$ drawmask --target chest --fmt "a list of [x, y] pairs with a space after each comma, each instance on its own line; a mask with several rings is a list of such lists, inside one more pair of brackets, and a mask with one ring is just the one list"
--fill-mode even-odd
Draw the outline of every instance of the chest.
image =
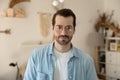
[[[84, 61], [79, 61], [81, 60], [74, 58], [72, 58], [68, 60], [66, 64], [67, 66], [68, 75], [68, 79], [77, 80], [84, 80], [84, 79], [86, 75], [86, 73], [85, 75], [86, 71], [85, 67], [86, 67], [84, 63]], [[44, 79], [47, 80], [53, 80], [55, 68], [56, 58], [54, 57], [48, 57], [45, 59], [44, 57], [41, 61], [40, 59], [39, 62], [37, 66], [36, 65], [37, 69], [37, 74], [39, 77], [41, 73], [42, 75], [45, 74], [43, 75], [49, 79]]]

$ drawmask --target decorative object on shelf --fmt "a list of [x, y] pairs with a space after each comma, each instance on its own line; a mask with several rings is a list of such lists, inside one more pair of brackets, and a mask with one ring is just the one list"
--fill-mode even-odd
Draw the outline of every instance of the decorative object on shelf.
[[52, 6], [57, 10], [62, 9], [64, 5], [64, 0], [53, 0], [52, 2]]
[[9, 8], [13, 8], [16, 4], [23, 2], [30, 2], [30, 0], [11, 0], [9, 4]]
[[110, 42], [110, 51], [117, 51], [117, 43], [113, 42]]
[[12, 9], [14, 8], [8, 8], [6, 12], [2, 12], [1, 15], [3, 17], [11, 17], [24, 18], [25, 16], [25, 11], [21, 8]]
[[20, 18], [26, 17], [25, 16], [25, 11], [21, 8], [16, 8], [15, 11], [15, 17]]
[[9, 4], [8, 8], [6, 12], [2, 12], [1, 11], [0, 16], [5, 17], [14, 17], [21, 18], [25, 17], [25, 11], [21, 8], [17, 8], [19, 7], [14, 8], [15, 5], [22, 2], [30, 2], [30, 0], [11, 0]]
[[11, 34], [11, 29], [6, 29], [4, 30], [0, 30], [0, 33]]
[[8, 8], [7, 11], [7, 17], [14, 17], [14, 9], [12, 8]]
[[13, 62], [8, 65], [12, 67], [17, 67], [17, 71], [16, 80], [22, 80], [22, 75], [20, 74], [19, 73], [20, 70], [18, 64], [16, 63], [18, 62], [14, 63]]
[[8, 8], [6, 13], [2, 14], [4, 18], [5, 17], [14, 17], [21, 18], [25, 17], [25, 12], [22, 8], [18, 8], [12, 9], [14, 8]]
[[7, 17], [7, 13], [5, 12], [0, 12], [0, 17]]
[[[112, 32], [111, 38], [112, 37], [113, 37], [117, 35], [120, 31], [119, 26], [117, 25], [115, 25], [115, 23], [111, 21], [114, 11], [111, 11], [113, 12], [109, 15], [104, 12], [105, 13], [99, 14], [99, 18], [98, 17], [97, 21], [95, 25], [95, 29], [97, 33], [98, 32], [102, 33], [105, 37], [109, 35], [109, 36], [110, 36], [111, 32], [110, 33], [110, 35], [108, 29], [109, 31], [109, 28]], [[97, 12], [99, 13], [99, 11]]]

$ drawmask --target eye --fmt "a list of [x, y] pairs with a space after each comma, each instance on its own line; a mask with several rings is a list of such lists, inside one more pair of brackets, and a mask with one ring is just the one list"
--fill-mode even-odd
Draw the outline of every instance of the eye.
[[73, 30], [73, 27], [70, 25], [69, 25], [65, 27], [67, 31], [68, 30]]
[[56, 25], [56, 28], [60, 30], [62, 29], [62, 25]]

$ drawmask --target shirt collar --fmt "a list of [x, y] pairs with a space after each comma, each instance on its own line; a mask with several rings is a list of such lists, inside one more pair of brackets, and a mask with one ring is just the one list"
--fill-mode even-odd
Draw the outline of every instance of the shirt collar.
[[52, 42], [49, 46], [49, 55], [53, 55], [54, 51], [53, 53], [54, 46], [54, 42]]
[[77, 57], [75, 58], [79, 57], [78, 51], [77, 48], [73, 46], [72, 49], [72, 57]]
[[[78, 51], [77, 48], [75, 48], [71, 43], [72, 49], [71, 47], [72, 51], [71, 49], [72, 55], [71, 57], [78, 57], [79, 55], [77, 51]], [[54, 42], [52, 42], [49, 46], [49, 55], [55, 55], [52, 53], [54, 53], [53, 49], [54, 51]]]

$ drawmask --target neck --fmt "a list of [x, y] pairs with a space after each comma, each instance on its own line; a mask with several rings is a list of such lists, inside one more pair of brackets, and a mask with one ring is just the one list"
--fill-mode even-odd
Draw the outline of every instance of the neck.
[[59, 51], [62, 52], [66, 52], [70, 50], [71, 48], [71, 44], [69, 43], [65, 45], [61, 45], [55, 41], [54, 48]]

